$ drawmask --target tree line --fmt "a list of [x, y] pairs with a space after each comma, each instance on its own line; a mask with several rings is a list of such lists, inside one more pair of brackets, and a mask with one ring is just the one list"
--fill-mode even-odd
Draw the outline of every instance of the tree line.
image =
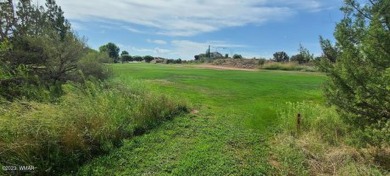
[[116, 63], [137, 62], [142, 62], [151, 63], [153, 60], [155, 64], [156, 63], [175, 64], [180, 64], [184, 62], [186, 62], [180, 59], [170, 59], [159, 57], [155, 57], [150, 55], [142, 56], [136, 56], [138, 55], [131, 56], [129, 52], [125, 50], [121, 51], [119, 47], [115, 44], [111, 42], [108, 43], [99, 47], [99, 52], [105, 54], [103, 53], [108, 53], [108, 55], [110, 59], [105, 61], [108, 63]]

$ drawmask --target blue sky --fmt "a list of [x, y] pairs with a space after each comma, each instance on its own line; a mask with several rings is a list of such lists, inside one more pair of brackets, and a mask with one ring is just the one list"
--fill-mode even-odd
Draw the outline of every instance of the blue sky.
[[342, 5], [342, 0], [201, 0], [87, 0], [83, 1], [77, 0], [56, 0], [65, 12], [65, 16], [69, 19], [78, 35], [86, 37], [88, 45], [95, 49], [109, 42], [117, 44], [121, 50], [126, 50], [132, 55], [150, 55], [170, 58], [193, 59], [194, 55], [205, 52], [208, 46], [211, 45], [211, 50], [229, 54], [242, 54], [245, 58], [261, 57], [270, 58], [275, 51], [284, 51], [291, 55], [296, 54], [300, 44], [307, 48], [316, 55], [320, 55], [319, 35], [332, 40], [335, 24], [343, 17], [339, 9]]

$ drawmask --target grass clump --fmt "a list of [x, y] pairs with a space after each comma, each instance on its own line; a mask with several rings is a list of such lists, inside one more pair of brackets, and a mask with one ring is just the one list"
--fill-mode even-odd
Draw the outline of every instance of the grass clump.
[[[137, 129], [147, 130], [154, 127], [163, 121], [170, 119], [176, 115], [187, 111], [185, 103], [173, 99], [162, 95], [151, 93], [147, 90], [134, 88], [129, 89], [119, 84], [89, 81], [84, 84], [67, 84], [62, 87], [66, 94], [55, 104], [21, 100], [10, 102], [3, 100], [0, 105], [0, 162], [2, 166], [33, 166], [37, 168], [28, 174], [49, 175], [76, 170], [82, 163], [97, 155], [104, 154], [121, 145], [123, 139], [136, 135]], [[22, 170], [10, 172], [0, 171], [4, 174], [23, 174]]]
[[[389, 147], [388, 143], [380, 147], [367, 146], [363, 148], [352, 144], [350, 140], [356, 138], [356, 131], [346, 124], [339, 116], [334, 108], [330, 108], [309, 102], [302, 102], [298, 103], [288, 103], [285, 109], [279, 111], [280, 125], [279, 132], [271, 141], [273, 148], [269, 162], [274, 168], [275, 173], [284, 175], [288, 174], [297, 175], [384, 175], [388, 174], [388, 168], [385, 161], [379, 160], [389, 155]], [[300, 128], [297, 127], [297, 114], [300, 113], [302, 118]], [[364, 140], [361, 136], [359, 139]]]

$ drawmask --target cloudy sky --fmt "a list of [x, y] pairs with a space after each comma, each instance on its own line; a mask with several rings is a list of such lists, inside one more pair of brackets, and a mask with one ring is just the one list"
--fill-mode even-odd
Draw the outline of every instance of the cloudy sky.
[[318, 40], [320, 35], [332, 39], [335, 25], [343, 16], [339, 10], [342, 4], [342, 0], [108, 0], [57, 0], [57, 4], [61, 5], [65, 12], [65, 16], [70, 20], [75, 31], [81, 36], [85, 36], [88, 40], [88, 45], [95, 49], [104, 44], [112, 42], [118, 45], [122, 50], [126, 50], [132, 55], [151, 55], [172, 58], [193, 59], [193, 55], [205, 52], [210, 44], [211, 50], [231, 55], [236, 53], [241, 54], [245, 57], [271, 57], [275, 51], [285, 51], [290, 55], [297, 53], [300, 43], [316, 55], [321, 53]]

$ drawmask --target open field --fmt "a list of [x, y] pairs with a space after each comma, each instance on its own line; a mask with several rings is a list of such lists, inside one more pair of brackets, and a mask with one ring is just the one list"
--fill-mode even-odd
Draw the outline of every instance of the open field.
[[318, 102], [322, 102], [320, 87], [321, 83], [324, 79], [323, 75], [296, 72], [266, 71], [249, 72], [245, 71], [204, 69], [186, 66], [139, 64], [113, 65], [115, 74], [114, 81], [125, 82], [132, 79], [141, 79], [150, 83], [150, 89], [182, 99], [186, 99], [191, 105], [193, 109], [192, 113], [172, 120], [144, 135], [125, 141], [124, 146], [114, 151], [110, 154], [96, 159], [86, 165], [79, 171], [80, 175], [92, 174], [105, 175], [136, 175], [142, 174], [151, 175], [178, 174], [203, 175], [207, 174], [216, 175], [236, 174], [241, 175], [255, 175], [272, 173], [273, 168], [269, 165], [268, 152], [270, 148], [266, 142], [273, 130], [274, 125], [278, 122], [276, 114], [278, 108], [283, 108], [286, 102], [298, 102], [304, 100]]

